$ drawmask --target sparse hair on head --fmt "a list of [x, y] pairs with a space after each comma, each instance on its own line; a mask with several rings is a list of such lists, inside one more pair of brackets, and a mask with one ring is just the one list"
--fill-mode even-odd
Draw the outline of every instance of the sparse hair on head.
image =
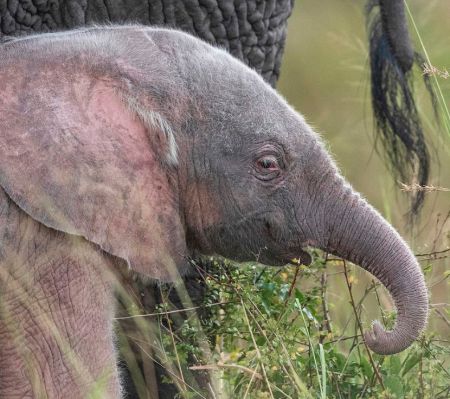
[[167, 143], [167, 151], [165, 157], [167, 163], [171, 166], [176, 166], [178, 163], [178, 149], [175, 137], [175, 134], [170, 124], [159, 112], [148, 109], [140, 104], [138, 100], [131, 96], [127, 96], [125, 99], [128, 108], [139, 117], [147, 128], [152, 129], [157, 129], [163, 133]]

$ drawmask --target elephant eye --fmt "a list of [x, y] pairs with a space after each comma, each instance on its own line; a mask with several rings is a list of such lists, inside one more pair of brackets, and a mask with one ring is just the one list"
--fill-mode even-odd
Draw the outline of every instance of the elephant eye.
[[265, 180], [269, 180], [276, 177], [280, 175], [281, 171], [280, 163], [275, 155], [266, 155], [259, 158], [256, 162], [256, 170], [259, 178]]
[[265, 145], [261, 146], [252, 161], [250, 172], [259, 180], [267, 182], [273, 180], [280, 182], [286, 167], [283, 149], [279, 144], [267, 143]]
[[272, 170], [277, 170], [279, 167], [278, 162], [276, 158], [271, 156], [267, 156], [258, 160], [258, 166], [263, 169]]

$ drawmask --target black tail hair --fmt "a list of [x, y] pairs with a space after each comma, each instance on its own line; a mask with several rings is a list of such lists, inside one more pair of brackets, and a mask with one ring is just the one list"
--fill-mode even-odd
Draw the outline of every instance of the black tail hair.
[[[377, 131], [389, 163], [390, 169], [395, 178], [405, 183], [417, 183], [421, 185], [427, 185], [430, 169], [430, 157], [413, 94], [413, 68], [414, 64], [421, 66], [425, 63], [423, 57], [413, 50], [409, 36], [403, 0], [369, 0], [366, 10], [370, 45], [370, 60], [372, 105]], [[424, 191], [419, 190], [413, 196], [409, 212], [410, 221], [419, 214], [424, 202]], [[437, 112], [436, 99], [429, 76], [424, 74], [424, 83], [430, 95], [435, 113]]]

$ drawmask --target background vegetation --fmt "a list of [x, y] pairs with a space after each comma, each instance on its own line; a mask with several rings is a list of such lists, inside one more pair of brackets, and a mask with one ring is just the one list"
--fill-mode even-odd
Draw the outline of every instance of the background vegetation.
[[[178, 385], [179, 397], [192, 398], [206, 397], [197, 384], [203, 372], [210, 375], [220, 398], [450, 398], [450, 296], [449, 292], [450, 260], [450, 191], [430, 189], [421, 219], [413, 226], [406, 227], [404, 216], [407, 210], [409, 193], [401, 191], [399, 184], [391, 178], [381, 157], [376, 154], [370, 106], [366, 35], [362, 1], [346, 0], [297, 0], [291, 20], [279, 89], [322, 135], [346, 177], [400, 232], [412, 246], [424, 270], [431, 297], [431, 316], [428, 328], [421, 340], [399, 355], [383, 357], [369, 353], [361, 339], [361, 329], [366, 330], [373, 319], [382, 319], [389, 327], [396, 316], [387, 292], [362, 270], [338, 259], [329, 259], [326, 254], [315, 252], [313, 265], [278, 269], [264, 268], [254, 265], [237, 266], [220, 260], [207, 259], [195, 265], [202, 270], [209, 289], [204, 303], [195, 307], [183, 293], [183, 287], [175, 287], [187, 310], [181, 313], [171, 305], [168, 288], [161, 287], [161, 294], [168, 299], [156, 314], [135, 318], [136, 323], [155, 321], [152, 338], [135, 341], [145, 353], [168, 370], [169, 379]], [[423, 1], [408, 1], [420, 36], [433, 65], [443, 71], [450, 68], [450, 2], [445, 0]], [[428, 137], [433, 144], [433, 167], [430, 183], [436, 187], [450, 187], [450, 131], [434, 122], [426, 94], [418, 78], [423, 71], [417, 70], [416, 91]], [[436, 77], [448, 108], [450, 96], [450, 81], [444, 73]], [[142, 397], [148, 397], [143, 381], [147, 378], [135, 372], [132, 376], [141, 388]], [[417, 49], [422, 51], [416, 31], [411, 30]], [[132, 312], [140, 313], [138, 306]]]

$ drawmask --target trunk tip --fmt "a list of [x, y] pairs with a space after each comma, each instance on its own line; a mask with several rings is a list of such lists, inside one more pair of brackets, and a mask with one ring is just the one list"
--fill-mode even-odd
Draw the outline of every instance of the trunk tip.
[[375, 353], [382, 355], [390, 355], [398, 353], [409, 347], [417, 337], [411, 337], [399, 336], [395, 330], [391, 331], [386, 331], [380, 322], [377, 320], [372, 323], [372, 329], [364, 333], [364, 340], [369, 349]]

